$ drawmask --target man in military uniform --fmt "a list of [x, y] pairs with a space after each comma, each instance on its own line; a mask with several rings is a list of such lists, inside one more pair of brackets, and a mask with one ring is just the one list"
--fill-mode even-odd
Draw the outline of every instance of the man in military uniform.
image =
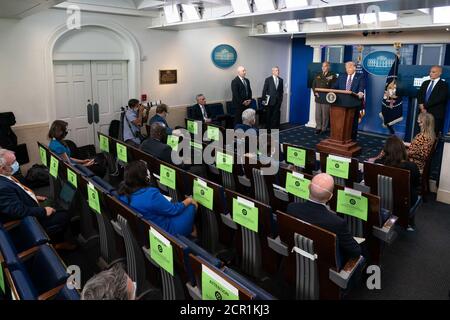
[[330, 112], [330, 104], [326, 102], [325, 97], [321, 98], [318, 92], [315, 91], [316, 88], [331, 88], [333, 84], [337, 78], [336, 74], [330, 71], [330, 63], [326, 60], [322, 65], [322, 72], [317, 74], [312, 84], [312, 89], [315, 95], [316, 109], [315, 115], [316, 125], [316, 134], [321, 134], [326, 132], [329, 124]]

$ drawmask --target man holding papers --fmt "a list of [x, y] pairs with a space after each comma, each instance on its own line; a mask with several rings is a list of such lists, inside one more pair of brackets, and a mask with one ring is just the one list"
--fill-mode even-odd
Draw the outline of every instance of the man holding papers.
[[284, 89], [283, 79], [279, 77], [279, 68], [276, 66], [272, 68], [272, 75], [265, 79], [264, 85], [262, 93], [262, 98], [265, 103], [266, 109], [266, 129], [279, 129], [280, 123], [280, 112], [281, 104], [283, 99]]
[[342, 259], [340, 260], [343, 266], [348, 259], [357, 258], [361, 255], [361, 249], [358, 243], [353, 237], [348, 228], [346, 221], [328, 208], [327, 204], [333, 196], [334, 184], [333, 177], [326, 173], [322, 173], [315, 176], [312, 180], [309, 186], [310, 195], [308, 201], [304, 203], [290, 203], [287, 208], [287, 213], [303, 221], [317, 226], [336, 234], [339, 245], [339, 251]]

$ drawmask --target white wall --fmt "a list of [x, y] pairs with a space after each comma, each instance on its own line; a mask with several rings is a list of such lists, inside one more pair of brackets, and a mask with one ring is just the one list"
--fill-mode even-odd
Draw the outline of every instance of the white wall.
[[[224, 43], [233, 45], [238, 53], [237, 65], [242, 64], [246, 66], [255, 96], [261, 95], [264, 78], [269, 75], [272, 65], [280, 65], [282, 76], [286, 77], [289, 66], [289, 47], [290, 39], [268, 39], [249, 37], [247, 29], [225, 27], [174, 32], [151, 30], [146, 28], [149, 24], [148, 19], [141, 18], [89, 13], [82, 13], [82, 17], [107, 18], [127, 29], [136, 39], [141, 49], [141, 83], [142, 93], [148, 93], [151, 100], [162, 100], [170, 105], [180, 105], [192, 103], [196, 93], [203, 92], [210, 101], [231, 99], [230, 83], [235, 74], [234, 68], [226, 70], [216, 68], [211, 61], [210, 55], [214, 46]], [[0, 112], [11, 110], [15, 112], [18, 125], [52, 121], [47, 114], [50, 97], [47, 79], [45, 77], [45, 51], [50, 37], [56, 29], [66, 22], [65, 10], [48, 10], [21, 20], [0, 19]], [[174, 85], [158, 85], [158, 69], [178, 69], [178, 83]]]

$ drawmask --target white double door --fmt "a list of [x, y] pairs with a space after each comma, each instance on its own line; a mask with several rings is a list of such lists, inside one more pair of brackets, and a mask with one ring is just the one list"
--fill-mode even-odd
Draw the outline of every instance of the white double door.
[[120, 108], [126, 105], [129, 97], [128, 90], [127, 61], [54, 61], [55, 101], [56, 112], [55, 117], [68, 123], [69, 132], [66, 139], [72, 140], [79, 146], [94, 144], [98, 151], [98, 131], [108, 134], [110, 122], [120, 117]]

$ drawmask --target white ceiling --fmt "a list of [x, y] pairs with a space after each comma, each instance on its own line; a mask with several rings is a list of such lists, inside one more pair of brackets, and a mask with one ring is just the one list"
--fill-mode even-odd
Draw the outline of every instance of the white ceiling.
[[[282, 21], [294, 19], [299, 21], [302, 28], [302, 33], [327, 33], [356, 31], [343, 27], [343, 30], [329, 30], [326, 23], [314, 21], [314, 19], [329, 16], [347, 15], [364, 13], [375, 5], [382, 11], [394, 12], [398, 14], [398, 23], [384, 30], [423, 29], [433, 27], [431, 15], [418, 10], [422, 8], [430, 8], [438, 6], [450, 6], [450, 0], [315, 0], [310, 0], [310, 6], [296, 9], [285, 9], [283, 0], [278, 0], [280, 8], [271, 12], [255, 12], [244, 15], [235, 15], [231, 6], [231, 0], [71, 0], [67, 1], [49, 0], [0, 0], [0, 17], [13, 18], [22, 18], [33, 13], [53, 7], [59, 9], [64, 9], [71, 5], [78, 5], [82, 11], [144, 17], [148, 18], [150, 28], [165, 30], [178, 30], [226, 25], [227, 26], [236, 26], [249, 28], [252, 35], [261, 34], [261, 26], [270, 21]], [[161, 9], [164, 5], [186, 3], [194, 4], [203, 8], [203, 18], [199, 21], [167, 24]], [[358, 25], [355, 30], [378, 30], [378, 27], [368, 28]]]
[[63, 0], [57, 1], [59, 0], [0, 0], [0, 18], [22, 18], [35, 13], [39, 11], [44, 10], [50, 8], [59, 3], [64, 2]]

